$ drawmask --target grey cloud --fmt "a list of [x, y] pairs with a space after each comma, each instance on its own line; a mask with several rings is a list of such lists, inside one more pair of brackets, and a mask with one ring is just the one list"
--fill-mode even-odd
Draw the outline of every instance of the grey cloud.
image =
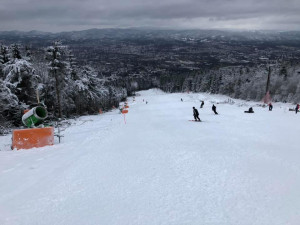
[[[56, 31], [62, 30], [90, 28], [92, 26], [97, 28], [106, 27], [160, 26], [168, 27], [207, 28], [207, 26], [217, 28], [239, 28], [246, 24], [251, 24], [244, 28], [260, 29], [300, 29], [300, 4], [299, 0], [287, 0], [283, 1], [275, 0], [170, 0], [153, 0], [149, 1], [133, 0], [46, 0], [1, 0], [0, 13], [0, 30], [25, 29], [34, 29]], [[254, 21], [258, 22], [257, 25], [250, 23]]]

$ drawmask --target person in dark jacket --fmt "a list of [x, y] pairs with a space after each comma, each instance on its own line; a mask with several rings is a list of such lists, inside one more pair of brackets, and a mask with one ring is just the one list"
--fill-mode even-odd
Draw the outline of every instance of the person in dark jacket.
[[195, 121], [201, 121], [199, 117], [199, 113], [197, 109], [194, 107], [193, 108], [193, 114]]
[[219, 114], [216, 112], [216, 107], [213, 103], [212, 110], [215, 114]]
[[253, 108], [251, 106], [248, 111], [243, 111], [246, 113], [254, 113]]
[[203, 108], [204, 105], [204, 101], [202, 101], [200, 107], [201, 108]]
[[299, 109], [300, 105], [299, 107], [299, 104], [297, 104], [295, 109], [296, 115], [298, 113]]
[[269, 103], [269, 111], [272, 111], [273, 107], [272, 103]]

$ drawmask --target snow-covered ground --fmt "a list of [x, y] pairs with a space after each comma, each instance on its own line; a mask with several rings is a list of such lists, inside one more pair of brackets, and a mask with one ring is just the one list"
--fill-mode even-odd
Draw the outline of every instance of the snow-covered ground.
[[[10, 136], [0, 137], [0, 225], [149, 225], [163, 224], [180, 225], [207, 225], [267, 225], [300, 224], [300, 167], [299, 128], [300, 116], [287, 110], [288, 104], [275, 104], [272, 113], [266, 108], [256, 107], [256, 103], [235, 100], [235, 104], [216, 104], [219, 115], [214, 115], [211, 110], [212, 102], [225, 102], [229, 97], [206, 94], [166, 94], [156, 90], [142, 91], [134, 104], [130, 98], [126, 126], [118, 110], [100, 115], [83, 117], [65, 131], [62, 143], [38, 149], [9, 151]], [[197, 106], [203, 123], [190, 122], [192, 115], [192, 106]], [[242, 113], [250, 107], [254, 106], [254, 114]], [[199, 109], [200, 100], [205, 100], [204, 109]]]

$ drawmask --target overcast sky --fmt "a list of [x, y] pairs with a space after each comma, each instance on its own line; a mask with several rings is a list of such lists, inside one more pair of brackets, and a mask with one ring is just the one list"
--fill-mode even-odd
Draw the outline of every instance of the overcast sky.
[[56, 32], [61, 31], [80, 30], [92, 28], [105, 28], [112, 27], [116, 28], [137, 27], [148, 27], [171, 28], [188, 29], [192, 28], [209, 29], [247, 29], [300, 30], [300, 0], [146, 0], [37, 0], [0, 0], [0, 30], [38, 30]]

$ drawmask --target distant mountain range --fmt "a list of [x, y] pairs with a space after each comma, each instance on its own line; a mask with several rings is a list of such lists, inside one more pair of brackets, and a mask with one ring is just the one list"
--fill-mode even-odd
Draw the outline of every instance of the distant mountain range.
[[56, 33], [37, 31], [35, 30], [27, 32], [17, 31], [0, 31], [0, 41], [17, 42], [40, 40], [40, 39], [55, 40], [59, 39], [62, 40], [76, 41], [85, 40], [110, 39], [166, 39], [191, 40], [210, 39], [240, 41], [290, 41], [300, 41], [300, 31], [286, 31], [282, 32], [276, 31], [233, 31], [211, 30], [168, 30], [146, 29], [89, 29], [89, 30], [65, 32]]

